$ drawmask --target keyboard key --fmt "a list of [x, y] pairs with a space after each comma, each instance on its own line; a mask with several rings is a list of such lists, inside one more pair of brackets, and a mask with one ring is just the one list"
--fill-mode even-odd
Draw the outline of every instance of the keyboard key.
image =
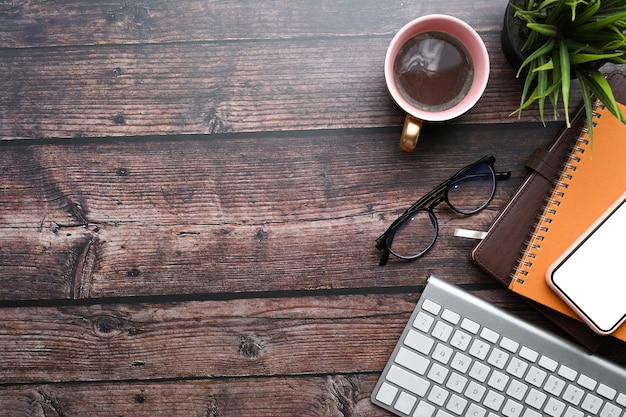
[[562, 379], [558, 378], [553, 375], [550, 375], [544, 387], [544, 390], [551, 394], [555, 396], [559, 396], [563, 390], [566, 384]]
[[566, 405], [562, 402], [554, 398], [550, 398], [548, 401], [544, 410], [546, 414], [552, 417], [560, 417], [563, 412], [565, 409]]
[[469, 352], [471, 355], [481, 360], [483, 360], [486, 358], [490, 348], [490, 345], [483, 341], [479, 339], [475, 339], [473, 342]]
[[438, 304], [428, 299], [425, 299], [422, 305], [423, 310], [424, 310], [431, 313], [436, 316], [437, 315], [438, 315], [441, 308], [442, 307]]
[[506, 337], [503, 337], [500, 343], [500, 346], [508, 351], [512, 353], [516, 352], [519, 346], [519, 343]]
[[557, 362], [552, 359], [545, 356], [542, 356], [538, 362], [540, 366], [549, 371], [552, 372], [556, 371], [558, 364]]
[[569, 406], [562, 417], [584, 417], [584, 413]]
[[389, 406], [391, 405], [395, 397], [398, 390], [397, 388], [385, 382], [383, 382], [376, 396], [377, 400]]
[[533, 388], [530, 392], [526, 398], [525, 402], [530, 406], [538, 410], [542, 408], [545, 401], [547, 397], [547, 395]]
[[517, 400], [521, 401], [525, 395], [528, 390], [528, 386], [517, 380], [513, 380], [507, 389], [506, 394]]
[[473, 381], [471, 381], [466, 391], [465, 392], [465, 396], [478, 403], [481, 402], [482, 399], [486, 391], [485, 387]]
[[431, 334], [434, 337], [444, 342], [448, 341], [453, 330], [451, 326], [439, 320], [435, 325], [435, 326]]
[[520, 356], [530, 362], [534, 362], [536, 361], [538, 357], [538, 353], [535, 351], [525, 346], [523, 346], [520, 351]]
[[428, 400], [435, 404], [439, 406], [443, 406], [449, 394], [450, 393], [439, 386], [433, 386], [430, 393], [428, 397]]
[[616, 390], [603, 384], [600, 384], [597, 390], [597, 393], [609, 400], [613, 400], [618, 392]]
[[470, 417], [484, 417], [486, 413], [485, 409], [480, 407], [477, 405], [472, 403], [468, 409], [466, 415]]
[[405, 367], [417, 373], [417, 374], [424, 375], [430, 363], [428, 359], [407, 349], [402, 346], [399, 351], [395, 361], [396, 363]]
[[442, 363], [447, 364], [450, 360], [454, 351], [449, 347], [440, 343], [438, 343], [434, 350], [432, 354], [432, 358]]
[[527, 408], [522, 416], [523, 417], [543, 417], [541, 414], [528, 408]]
[[623, 410], [615, 405], [608, 403], [606, 403], [600, 413], [600, 417], [617, 417], [621, 415], [622, 411]]
[[497, 412], [503, 404], [505, 397], [502, 395], [490, 390], [487, 394], [486, 396], [483, 404], [487, 407]]
[[525, 381], [537, 387], [541, 387], [547, 375], [546, 372], [532, 365], [525, 379]]
[[464, 318], [461, 323], [461, 328], [473, 334], [477, 334], [479, 329], [480, 329], [480, 325], [477, 323], [469, 319], [465, 318]]
[[529, 365], [524, 361], [518, 358], [512, 358], [509, 364], [506, 369], [506, 372], [517, 378], [522, 378], [525, 372]]
[[441, 316], [443, 319], [453, 324], [454, 325], [458, 324], [460, 320], [460, 315], [455, 312], [445, 308]]
[[486, 379], [490, 371], [490, 368], [486, 365], [480, 362], [475, 361], [470, 371], [469, 375], [476, 380], [480, 382], [484, 382]]
[[579, 404], [583, 397], [584, 393], [582, 389], [570, 384], [567, 388], [563, 397], [564, 400], [576, 406]]
[[417, 400], [417, 398], [405, 392], [401, 392], [399, 397], [394, 406], [395, 409], [405, 414], [409, 414], [411, 411]]
[[410, 330], [405, 339], [404, 344], [408, 346], [425, 355], [429, 354], [434, 344], [434, 340], [424, 335], [413, 330]]
[[462, 414], [466, 407], [468, 403], [468, 401], [454, 394], [453, 394], [448, 402], [447, 406], [446, 404], [446, 409], [457, 415], [462, 415]]
[[626, 394], [622, 393], [621, 392], [618, 396], [617, 400], [616, 400], [618, 404], [623, 406], [626, 407]]
[[413, 326], [417, 329], [425, 333], [428, 333], [434, 321], [433, 317], [421, 311], [420, 311], [414, 321]]
[[455, 372], [453, 372], [447, 382], [446, 385], [447, 388], [458, 393], [462, 393], [466, 385], [467, 385], [468, 379], [461, 375]]
[[499, 369], [503, 369], [507, 362], [510, 355], [500, 349], [494, 348], [488, 358], [488, 363], [494, 366]]
[[414, 412], [413, 416], [426, 417], [432, 417], [435, 411], [435, 407], [428, 403], [423, 401], [420, 401]]
[[523, 409], [523, 405], [511, 400], [512, 399], [508, 399], [505, 404], [502, 410], [502, 414], [507, 417], [518, 417], [520, 416]]
[[593, 391], [594, 390], [597, 383], [595, 380], [583, 374], [582, 373], [578, 379], [578, 384], [585, 388], [586, 388], [591, 391]]
[[576, 371], [564, 365], [561, 365], [558, 371], [558, 375], [563, 377], [570, 381], [574, 381], [577, 375]]
[[592, 394], [587, 394], [584, 399], [581, 405], [581, 408], [589, 413], [594, 415], [598, 413], [603, 404], [603, 400], [596, 396]]
[[423, 398], [430, 385], [430, 382], [397, 366], [393, 365], [392, 364], [387, 375], [387, 380]]
[[451, 362], [450, 366], [454, 369], [464, 374], [468, 372], [467, 371], [471, 363], [471, 359], [467, 356], [459, 352], [457, 352], [454, 356]]
[[499, 391], [503, 391], [509, 379], [510, 378], [506, 375], [502, 373], [497, 371], [493, 371], [490, 378], [489, 377], [488, 385], [493, 388], [498, 390]]
[[439, 384], [443, 384], [444, 381], [449, 372], [448, 369], [436, 363], [433, 363], [433, 365], [428, 373], [427, 377], [431, 380]]
[[486, 328], [483, 328], [480, 334], [480, 337], [492, 343], [496, 343], [499, 338], [499, 334], [496, 332], [490, 329], [485, 327]]
[[453, 336], [451, 341], [451, 345], [462, 351], [465, 351], [469, 345], [471, 341], [471, 336], [468, 334], [460, 330], [456, 330]]

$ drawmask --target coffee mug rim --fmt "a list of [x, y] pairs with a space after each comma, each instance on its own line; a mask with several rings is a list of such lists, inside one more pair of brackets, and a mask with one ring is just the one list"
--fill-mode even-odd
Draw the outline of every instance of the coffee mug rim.
[[[443, 121], [452, 119], [465, 113], [475, 105], [482, 95], [488, 82], [490, 70], [490, 62], [488, 52], [483, 40], [474, 29], [464, 21], [453, 16], [441, 14], [429, 14], [417, 18], [404, 25], [396, 34], [390, 43], [386, 53], [384, 70], [387, 87], [396, 104], [408, 114], [425, 121]], [[394, 71], [395, 57], [400, 47], [411, 38], [423, 32], [431, 31], [434, 29], [415, 30], [416, 26], [428, 21], [435, 21], [437, 20], [451, 22], [461, 28], [465, 36], [469, 36], [473, 43], [469, 46], [466, 40], [459, 39], [469, 50], [474, 66], [474, 78], [470, 90], [464, 99], [454, 106], [446, 110], [440, 111], [428, 111], [417, 107], [408, 102], [399, 91], [395, 83]], [[471, 53], [477, 49], [478, 47], [479, 53]], [[458, 39], [458, 35], [450, 34]], [[440, 30], [447, 33], [448, 31]]]

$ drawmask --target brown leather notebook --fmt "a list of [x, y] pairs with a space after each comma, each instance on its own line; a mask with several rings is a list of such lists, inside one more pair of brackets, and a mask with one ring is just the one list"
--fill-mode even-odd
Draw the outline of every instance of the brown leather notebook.
[[[572, 127], [568, 129], [564, 127], [547, 149], [537, 149], [526, 163], [529, 173], [526, 179], [489, 229], [485, 238], [476, 245], [471, 254], [472, 261], [506, 287], [510, 285], [514, 270], [517, 266], [521, 254], [526, 247], [526, 243], [544, 204], [544, 200], [548, 197], [561, 170], [585, 123], [585, 112], [581, 104], [572, 118]], [[605, 337], [596, 334], [584, 323], [528, 299], [527, 301], [581, 344], [591, 351], [597, 350]], [[619, 72], [613, 72], [608, 77], [616, 99], [621, 103], [626, 103], [626, 75]]]

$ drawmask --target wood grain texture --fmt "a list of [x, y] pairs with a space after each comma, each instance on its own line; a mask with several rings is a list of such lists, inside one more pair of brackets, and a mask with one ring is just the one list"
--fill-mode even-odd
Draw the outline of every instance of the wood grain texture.
[[[0, 323], [3, 352], [0, 370], [4, 383], [22, 383], [150, 380], [164, 378], [181, 380], [192, 379], [378, 372], [384, 366], [418, 298], [426, 278], [414, 278], [413, 291], [386, 293], [335, 295], [322, 293], [312, 296], [195, 301], [143, 302], [128, 304], [99, 304], [95, 305], [4, 308]], [[525, 303], [504, 289], [482, 286], [482, 290], [467, 289], [511, 311], [522, 311], [521, 316], [536, 320], [535, 314], [524, 313]]]
[[[485, 94], [474, 108], [457, 121], [461, 123], [518, 122], [517, 118], [508, 116], [519, 104], [521, 86], [500, 50], [501, 9], [486, 1], [463, 5], [442, 3], [435, 7], [425, 3], [325, 2], [317, 4], [278, 2], [260, 12], [246, 2], [140, 2], [117, 5], [106, 2], [88, 2], [52, 8], [47, 2], [24, 2], [7, 3], [0, 12], [0, 79], [0, 90], [7, 92], [0, 97], [0, 139], [69, 138], [116, 136], [196, 134], [377, 127], [402, 124], [403, 116], [387, 94], [382, 68], [386, 48], [394, 33], [411, 18], [428, 13], [451, 13], [473, 24], [485, 41], [491, 57], [492, 75]], [[537, 120], [536, 110], [526, 111], [524, 120]], [[96, 24], [85, 30], [87, 22]]]
[[[382, 64], [390, 36], [376, 36], [350, 37], [173, 44], [0, 50], [0, 84], [0, 89], [8, 93], [0, 96], [0, 138], [11, 139], [193, 134], [379, 127], [402, 124], [403, 116], [388, 94], [383, 75]], [[493, 74], [483, 97], [470, 112], [458, 119], [458, 123], [518, 122], [518, 118], [508, 116], [519, 105], [520, 85], [499, 51], [499, 32], [482, 33], [492, 54]]]
[[24, 0], [13, 0], [0, 3], [0, 47], [23, 48], [76, 45], [141, 44], [232, 40], [301, 38], [325, 36], [337, 37], [371, 35], [391, 35], [409, 20], [422, 15], [434, 13], [455, 14], [481, 29], [500, 29], [506, 3], [482, 0], [469, 3], [457, 2], [442, 2], [436, 3], [413, 0], [398, 2], [380, 2], [373, 0], [306, 0], [295, 3], [284, 0], [255, 1], [247, 0], [208, 1], [192, 0], [181, 2], [154, 0], [127, 2], [104, 0], [79, 0], [62, 4]]
[[[405, 324], [419, 294], [419, 286], [415, 292], [286, 298], [259, 298], [216, 301], [116, 304], [77, 306], [4, 308], [0, 323], [0, 343], [4, 345], [0, 371], [5, 379], [0, 388], [0, 416], [142, 415], [241, 415], [349, 415], [353, 416], [384, 415], [369, 402], [369, 396], [378, 375]], [[469, 288], [473, 293], [539, 324], [537, 313], [528, 309], [526, 304], [506, 290], [475, 290]], [[626, 362], [618, 344], [614, 344], [607, 357], [622, 363]]]
[[[527, 175], [523, 163], [536, 148], [548, 145], [561, 123], [541, 127], [534, 109], [519, 119], [508, 115], [518, 104], [521, 86], [500, 51], [500, 28], [506, 1], [441, 2], [352, 0], [184, 1], [144, 0], [135, 2], [76, 0], [68, 1], [0, 0], [0, 417], [137, 416], [389, 416], [369, 401], [371, 391], [429, 275], [434, 273], [535, 324], [558, 331], [540, 315], [469, 262], [474, 241], [453, 237], [454, 228], [485, 230]], [[381, 63], [392, 35], [409, 20], [428, 13], [448, 13], [464, 19], [480, 33], [489, 50], [492, 72], [485, 94], [473, 110], [450, 123], [427, 123], [415, 153], [402, 153], [397, 146], [404, 116], [386, 92]], [[489, 153], [497, 157], [496, 169], [513, 171], [510, 180], [500, 182], [490, 207], [475, 216], [457, 216], [442, 204], [436, 209], [441, 231], [434, 249], [416, 263], [394, 260], [380, 268], [374, 240], [411, 203], [465, 165]], [[626, 365], [624, 345], [609, 340], [600, 354]]]
[[[247, 135], [217, 139], [103, 142], [72, 147], [70, 152], [65, 144], [2, 147], [7, 163], [0, 181], [13, 185], [0, 190], [0, 293], [4, 299], [80, 298], [191, 293], [243, 292], [411, 285], [412, 278], [401, 273], [408, 267], [425, 276], [441, 262], [457, 274], [477, 274], [467, 258], [474, 242], [452, 237], [455, 227], [487, 228], [504, 202], [508, 200], [526, 172], [516, 157], [526, 152], [525, 129], [510, 131], [503, 127], [463, 126], [431, 126], [420, 143], [423, 154], [402, 154], [396, 146], [397, 129], [316, 132], [276, 135], [263, 138]], [[380, 269], [374, 241], [406, 207], [463, 166], [493, 152], [503, 140], [509, 149], [496, 155], [498, 169], [514, 171], [514, 178], [499, 183], [496, 197], [488, 209], [475, 216], [458, 216], [444, 206], [439, 209], [441, 237], [430, 255], [416, 264], [397, 262]], [[450, 143], [464, 144], [451, 153]]]
[[[13, 334], [3, 334], [3, 338], [31, 334], [28, 338], [22, 337], [3, 351], [5, 364], [15, 364], [12, 368], [0, 368], [5, 383], [155, 379], [166, 375], [170, 378], [242, 377], [264, 375], [323, 374], [344, 368], [344, 372], [367, 372], [381, 367], [389, 354], [393, 338], [397, 338], [416, 300], [415, 295], [379, 296], [312, 297], [169, 303], [158, 304], [104, 305], [81, 307], [25, 308], [4, 310], [2, 325], [15, 330]], [[51, 363], [72, 363], [71, 367], [50, 368]], [[372, 346], [371, 340], [380, 341], [380, 346]], [[323, 360], [317, 355], [325, 351]]]
[[350, 374], [342, 375], [257, 378], [213, 379], [202, 381], [180, 381], [145, 383], [111, 383], [25, 386], [6, 389], [0, 399], [0, 417], [48, 416], [89, 416], [98, 417], [121, 416], [150, 417], [160, 416], [168, 417], [173, 415], [207, 417], [230, 416], [259, 416], [264, 417], [287, 416], [389, 416], [386, 412], [372, 404], [369, 397], [377, 378], [371, 374]]

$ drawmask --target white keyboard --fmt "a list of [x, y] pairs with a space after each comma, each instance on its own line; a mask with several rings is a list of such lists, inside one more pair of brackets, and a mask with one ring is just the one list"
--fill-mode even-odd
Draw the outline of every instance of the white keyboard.
[[580, 347], [517, 318], [453, 285], [431, 276], [418, 303], [371, 396], [373, 402], [399, 416], [430, 417], [544, 417], [626, 417], [626, 370], [608, 361], [589, 354]]

